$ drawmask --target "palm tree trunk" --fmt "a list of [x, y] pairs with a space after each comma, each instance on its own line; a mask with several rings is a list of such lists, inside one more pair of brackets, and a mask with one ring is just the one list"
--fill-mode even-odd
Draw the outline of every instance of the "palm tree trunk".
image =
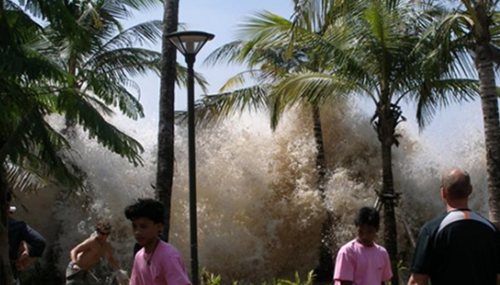
[[[67, 137], [71, 139], [75, 139], [76, 137], [76, 122], [77, 121], [66, 118], [65, 121], [65, 127], [62, 131], [62, 133], [66, 135]], [[76, 55], [74, 50], [72, 50], [71, 53], [68, 63], [68, 71], [70, 75], [76, 76], [77, 66], [77, 60]], [[78, 82], [74, 81], [73, 84], [72, 88], [73, 88], [78, 91]]]
[[397, 248], [397, 229], [395, 215], [395, 193], [393, 185], [392, 164], [392, 160], [391, 145], [383, 144], [382, 143], [383, 186], [382, 194], [384, 209], [383, 213], [384, 225], [384, 242], [390, 258], [392, 271], [393, 271], [392, 285], [398, 285], [399, 283], [397, 264], [398, 262], [397, 257], [398, 253]]
[[489, 216], [491, 221], [499, 227], [500, 225], [500, 135], [500, 126], [498, 105], [498, 101], [496, 91], [495, 74], [493, 68], [491, 51], [487, 45], [478, 46], [476, 60], [479, 79], [485, 137], [486, 159], [488, 178], [489, 206]]
[[170, 224], [171, 200], [174, 169], [174, 132], [175, 124], [174, 109], [175, 89], [176, 67], [176, 49], [165, 36], [178, 30], [178, 22], [179, 0], [166, 0], [164, 6], [162, 49], [161, 72], [159, 112], [158, 149], [156, 183], [156, 195], [158, 200], [162, 202], [165, 208], [164, 225], [162, 235], [164, 240], [168, 242]]
[[[314, 271], [316, 276], [315, 281], [331, 281], [333, 264], [333, 258], [331, 248], [332, 243], [331, 240], [332, 215], [331, 211], [327, 207], [326, 212], [326, 218], [323, 224], [321, 235], [321, 240], [319, 265]], [[313, 106], [314, 137], [315, 139], [317, 149], [316, 162], [316, 167], [318, 172], [317, 187], [321, 194], [324, 203], [326, 197], [325, 193], [326, 175], [326, 164], [324, 146], [323, 141], [321, 120], [319, 106]]]
[[[393, 277], [391, 281], [392, 285], [399, 285], [399, 279], [397, 267], [398, 262], [397, 237], [397, 228], [395, 214], [395, 196], [392, 168], [392, 145], [396, 143], [395, 136], [395, 131], [398, 121], [397, 113], [392, 110], [391, 105], [381, 102], [377, 106], [378, 121], [377, 130], [380, 143], [381, 141], [382, 161], [382, 173], [383, 179], [382, 184], [381, 201], [383, 202], [384, 238], [384, 242], [390, 258], [391, 266], [393, 273]], [[383, 97], [385, 98], [389, 98], [389, 94]]]
[[326, 163], [324, 147], [323, 140], [321, 119], [320, 115], [320, 111], [318, 106], [313, 106], [313, 112], [314, 132], [314, 136], [317, 148], [316, 165], [318, 172], [318, 177], [317, 184], [318, 188], [321, 192], [322, 195], [324, 195], [326, 179]]

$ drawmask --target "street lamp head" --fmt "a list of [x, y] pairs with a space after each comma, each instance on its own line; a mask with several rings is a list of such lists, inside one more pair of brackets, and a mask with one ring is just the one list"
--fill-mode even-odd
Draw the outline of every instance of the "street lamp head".
[[180, 31], [182, 32], [177, 32], [166, 35], [166, 36], [184, 56], [190, 55], [191, 56], [195, 56], [199, 52], [206, 42], [214, 38], [214, 35], [209, 33], [198, 31]]

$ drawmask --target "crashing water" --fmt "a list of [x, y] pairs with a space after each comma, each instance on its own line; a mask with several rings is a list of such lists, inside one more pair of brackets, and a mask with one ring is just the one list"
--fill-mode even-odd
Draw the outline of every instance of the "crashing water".
[[[297, 271], [303, 276], [317, 266], [321, 231], [326, 208], [332, 209], [334, 218], [334, 250], [354, 237], [353, 215], [362, 206], [374, 206], [377, 190], [381, 189], [381, 165], [378, 140], [369, 122], [370, 117], [357, 107], [340, 107], [322, 110], [324, 140], [328, 171], [325, 202], [315, 187], [317, 176], [315, 161], [316, 149], [312, 131], [311, 111], [295, 109], [287, 113], [274, 133], [270, 129], [266, 114], [243, 114], [197, 131], [197, 181], [199, 262], [207, 271], [223, 275], [224, 280], [243, 280], [257, 282], [275, 277], [290, 278]], [[142, 197], [154, 197], [156, 149], [156, 122], [131, 122], [122, 118], [116, 119], [112, 122], [138, 140], [145, 148], [143, 167], [135, 167], [86, 138], [82, 131], [73, 143], [78, 153], [74, 158], [87, 174], [88, 192], [73, 195], [57, 194], [61, 189], [45, 189], [36, 195], [26, 195], [22, 197], [31, 212], [17, 214], [42, 232], [59, 252], [57, 266], [62, 273], [69, 260], [69, 251], [92, 233], [95, 222], [102, 217], [113, 223], [113, 233], [110, 237], [120, 264], [129, 271], [132, 263], [134, 242], [129, 223], [123, 215], [123, 209], [135, 199]], [[471, 141], [462, 141], [454, 154], [445, 157], [432, 145], [407, 126], [398, 129], [403, 135], [400, 148], [393, 148], [393, 170], [396, 191], [402, 193], [397, 211], [399, 223], [398, 234], [402, 261], [407, 262], [412, 252], [410, 235], [414, 238], [423, 222], [433, 217], [444, 209], [439, 197], [439, 177], [443, 170], [457, 165], [470, 171], [477, 192], [472, 198], [471, 207], [486, 216], [487, 202], [484, 151], [480, 130], [471, 130]], [[187, 130], [183, 124], [176, 127], [175, 150], [175, 172], [172, 205], [170, 242], [180, 250], [189, 269], [189, 230]]]

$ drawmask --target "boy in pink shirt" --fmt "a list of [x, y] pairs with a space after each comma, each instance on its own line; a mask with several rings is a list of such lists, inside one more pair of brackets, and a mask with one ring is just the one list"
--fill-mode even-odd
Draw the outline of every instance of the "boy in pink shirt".
[[190, 285], [191, 283], [189, 279], [181, 256], [177, 249], [171, 245], [159, 239], [158, 235], [162, 230], [163, 226], [164, 208], [160, 201], [149, 199], [139, 199], [138, 202], [128, 206], [125, 210], [126, 218], [132, 221], [132, 225], [135, 239], [142, 249], [138, 251], [135, 257], [130, 281], [130, 285]]
[[380, 285], [389, 280], [392, 276], [391, 266], [388, 254], [385, 248], [373, 242], [379, 229], [379, 224], [380, 218], [377, 210], [370, 207], [362, 207], [358, 213], [355, 220], [355, 224], [357, 233], [357, 238], [342, 246], [337, 255], [334, 274], [334, 285]]

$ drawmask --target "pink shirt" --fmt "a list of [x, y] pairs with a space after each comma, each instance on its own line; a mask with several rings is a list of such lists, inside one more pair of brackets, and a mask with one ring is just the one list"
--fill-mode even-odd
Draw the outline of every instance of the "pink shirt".
[[334, 275], [334, 285], [340, 285], [340, 280], [348, 281], [352, 281], [354, 285], [379, 285], [384, 281], [388, 281], [392, 276], [392, 274], [389, 257], [387, 251], [383, 247], [376, 244], [370, 247], [363, 246], [363, 245], [355, 240], [352, 240], [343, 246], [339, 251], [336, 260]]
[[155, 250], [151, 254], [147, 254], [143, 248], [136, 254], [130, 280], [130, 285], [186, 285], [191, 284], [189, 279], [181, 256], [177, 249], [171, 245], [160, 240]]

